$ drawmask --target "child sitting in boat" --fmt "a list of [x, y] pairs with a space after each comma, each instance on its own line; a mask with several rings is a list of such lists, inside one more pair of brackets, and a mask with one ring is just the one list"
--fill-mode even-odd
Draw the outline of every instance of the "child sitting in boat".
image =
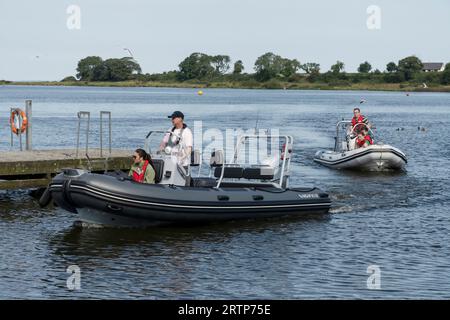
[[133, 178], [134, 181], [141, 183], [154, 184], [156, 175], [150, 155], [146, 151], [142, 149], [137, 149], [133, 156], [134, 162], [129, 172], [129, 176]]
[[362, 129], [362, 131], [367, 140], [370, 142], [370, 145], [374, 144], [374, 141], [373, 132], [366, 127]]
[[359, 132], [356, 141], [356, 145], [357, 143], [358, 148], [365, 148], [373, 144], [373, 141], [369, 134], [367, 129], [365, 128]]

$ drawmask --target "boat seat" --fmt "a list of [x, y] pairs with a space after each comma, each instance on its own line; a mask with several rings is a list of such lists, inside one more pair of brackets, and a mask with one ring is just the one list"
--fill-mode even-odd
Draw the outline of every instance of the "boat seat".
[[221, 150], [216, 150], [211, 153], [210, 162], [211, 169], [213, 167], [219, 167], [223, 165], [224, 161], [224, 152]]
[[[224, 178], [228, 178], [241, 179], [241, 178], [248, 179], [267, 180], [270, 180], [274, 178], [274, 168], [267, 166], [257, 166], [244, 168], [240, 166], [234, 166], [232, 167], [225, 167]], [[222, 170], [222, 167], [216, 167], [213, 175], [217, 178], [220, 178]]]
[[[244, 170], [242, 167], [238, 166], [233, 166], [235, 167], [225, 167], [224, 174], [224, 178], [230, 178], [239, 179], [243, 177], [243, 174]], [[216, 167], [214, 172], [214, 176], [217, 178], [220, 178], [222, 171], [222, 167]]]
[[233, 182], [225, 181], [219, 186], [222, 188], [275, 188], [273, 184], [271, 183], [267, 183], [255, 182], [247, 181], [243, 180], [245, 181]]
[[158, 183], [163, 179], [164, 169], [164, 160], [162, 159], [152, 159], [152, 162], [154, 166], [156, 172], [155, 173], [155, 182]]
[[191, 187], [196, 187], [211, 188], [216, 186], [217, 184], [217, 180], [214, 178], [207, 178], [203, 177], [201, 178], [192, 178], [190, 184]]
[[245, 168], [243, 171], [243, 178], [248, 179], [269, 180], [273, 179], [274, 177], [274, 170], [272, 167], [266, 166], [263, 166], [259, 167], [253, 167]]
[[196, 167], [200, 165], [201, 160], [201, 156], [200, 151], [196, 149], [191, 152], [191, 162], [190, 166], [192, 167]]

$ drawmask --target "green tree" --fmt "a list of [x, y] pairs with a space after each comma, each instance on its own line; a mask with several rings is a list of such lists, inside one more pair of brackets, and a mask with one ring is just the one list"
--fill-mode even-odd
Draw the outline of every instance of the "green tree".
[[282, 76], [287, 78], [292, 76], [297, 73], [298, 70], [300, 69], [301, 65], [299, 61], [295, 59], [291, 60], [290, 59], [282, 58], [281, 61], [281, 68], [280, 73]]
[[371, 64], [367, 61], [366, 61], [362, 63], [361, 63], [359, 67], [358, 68], [358, 72], [361, 73], [369, 73], [372, 69], [372, 68]]
[[134, 58], [128, 57], [124, 57], [120, 59], [121, 61], [121, 63], [123, 63], [127, 69], [129, 73], [134, 74], [141, 74], [142, 72], [142, 70], [139, 64]]
[[441, 84], [448, 85], [450, 84], [450, 63], [447, 63], [445, 69], [442, 73], [441, 78]]
[[234, 63], [234, 67], [233, 74], [241, 74], [243, 72], [244, 68], [243, 62], [240, 60], [239, 60]]
[[290, 77], [296, 73], [300, 69], [301, 65], [299, 61], [295, 59], [291, 60], [280, 56], [270, 52], [261, 56], [256, 60], [254, 69], [256, 70], [255, 76], [256, 80], [261, 81], [267, 81], [273, 78], [278, 77]]
[[130, 79], [133, 75], [141, 73], [141, 68], [135, 60], [130, 57], [108, 59], [104, 61], [99, 57], [94, 56], [90, 56], [79, 61], [77, 69], [77, 78], [83, 81], [121, 81]]
[[110, 73], [108, 68], [104, 61], [103, 63], [98, 65], [93, 69], [92, 74], [92, 81], [110, 81]]
[[423, 66], [423, 65], [420, 59], [414, 56], [410, 56], [403, 59], [398, 62], [398, 71], [402, 73], [403, 74], [406, 81], [413, 79], [414, 75], [422, 70]]
[[211, 63], [213, 67], [214, 67], [217, 74], [225, 74], [230, 68], [230, 62], [231, 60], [229, 56], [225, 55], [218, 55], [211, 57]]
[[333, 74], [338, 74], [342, 71], [344, 70], [345, 64], [343, 62], [339, 61], [338, 61], [333, 65], [332, 65], [330, 69]]
[[316, 73], [318, 74], [320, 71], [320, 64], [314, 63], [306, 63], [301, 65], [301, 69], [305, 71], [305, 73], [309, 74]]
[[395, 72], [399, 71], [398, 70], [398, 69], [397, 65], [393, 62], [389, 62], [386, 66], [386, 71], [390, 73]]
[[255, 76], [256, 80], [261, 81], [267, 81], [277, 76], [281, 71], [282, 67], [281, 62], [282, 58], [281, 57], [270, 52], [269, 52], [257, 58], [254, 68], [256, 72]]
[[77, 67], [76, 72], [77, 70], [77, 75], [76, 75], [79, 80], [86, 81], [93, 81], [94, 79], [94, 69], [103, 64], [103, 61], [101, 57], [95, 56], [89, 56], [85, 58], [80, 60]]
[[94, 80], [99, 81], [122, 81], [129, 80], [133, 75], [141, 73], [141, 68], [137, 62], [130, 57], [119, 58], [121, 59], [113, 58], [105, 60], [103, 64], [94, 69]]
[[213, 75], [217, 71], [211, 64], [212, 60], [210, 56], [202, 53], [192, 53], [189, 57], [185, 58], [179, 65], [178, 79], [183, 81], [187, 80], [196, 79], [202, 79]]

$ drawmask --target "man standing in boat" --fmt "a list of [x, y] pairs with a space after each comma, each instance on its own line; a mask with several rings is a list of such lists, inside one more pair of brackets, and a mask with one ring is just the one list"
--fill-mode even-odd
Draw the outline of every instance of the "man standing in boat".
[[191, 130], [187, 126], [184, 122], [184, 114], [180, 111], [175, 111], [167, 118], [170, 118], [172, 122], [173, 126], [166, 134], [163, 139], [160, 145], [160, 150], [172, 155], [172, 156], [176, 157], [177, 163], [186, 168], [186, 170], [191, 161], [191, 154], [193, 146], [193, 135]]

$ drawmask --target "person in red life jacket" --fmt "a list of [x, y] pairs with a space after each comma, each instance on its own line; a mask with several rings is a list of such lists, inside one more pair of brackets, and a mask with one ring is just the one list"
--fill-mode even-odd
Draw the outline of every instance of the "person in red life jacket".
[[366, 130], [359, 131], [356, 141], [356, 145], [357, 143], [358, 148], [365, 148], [373, 144], [373, 140], [372, 139], [369, 135], [366, 128]]
[[370, 145], [373, 145], [373, 139], [367, 127], [364, 127], [362, 131], [363, 134], [365, 139], [369, 142]]
[[352, 117], [351, 123], [352, 127], [356, 133], [358, 133], [364, 128], [370, 127], [369, 121], [368, 118], [367, 118], [361, 114], [361, 112], [359, 108], [354, 108], [353, 112], [354, 114], [353, 119]]
[[129, 176], [132, 177], [133, 181], [141, 183], [151, 184], [155, 184], [155, 179], [156, 173], [152, 162], [151, 157], [145, 150], [141, 149], [137, 149], [133, 156], [134, 162], [129, 172]]

